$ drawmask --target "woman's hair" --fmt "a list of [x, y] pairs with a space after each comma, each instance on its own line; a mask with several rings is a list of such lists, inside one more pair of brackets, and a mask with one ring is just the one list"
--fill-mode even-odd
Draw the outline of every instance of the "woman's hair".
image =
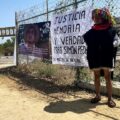
[[108, 23], [112, 25], [116, 24], [115, 20], [114, 19], [111, 15], [108, 9], [104, 8], [100, 9], [94, 9], [92, 12], [92, 19], [97, 18], [95, 19], [100, 18], [101, 18], [103, 24], [106, 23]]

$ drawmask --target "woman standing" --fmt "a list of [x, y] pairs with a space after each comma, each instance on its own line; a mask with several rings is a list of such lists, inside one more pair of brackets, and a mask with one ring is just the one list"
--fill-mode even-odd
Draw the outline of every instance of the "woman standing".
[[92, 19], [94, 22], [94, 26], [87, 32], [83, 35], [85, 41], [87, 45], [87, 57], [89, 65], [89, 68], [93, 70], [95, 79], [94, 81], [95, 87], [96, 96], [92, 99], [91, 98], [91, 103], [96, 103], [100, 101], [101, 100], [100, 91], [100, 71], [102, 70], [104, 73], [104, 77], [106, 81], [106, 85], [108, 97], [108, 101], [107, 103], [109, 107], [115, 107], [116, 105], [112, 98], [112, 91], [111, 74], [111, 69], [114, 67], [113, 60], [116, 51], [115, 50], [118, 44], [118, 38], [116, 30], [113, 26], [114, 22], [114, 21], [110, 14], [108, 10], [104, 8], [105, 9], [96, 9], [92, 11]]

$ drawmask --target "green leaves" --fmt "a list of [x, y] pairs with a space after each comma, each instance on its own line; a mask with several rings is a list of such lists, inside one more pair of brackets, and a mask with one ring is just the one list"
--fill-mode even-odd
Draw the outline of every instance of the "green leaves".
[[[1, 44], [0, 45], [0, 55], [7, 55], [9, 53], [12, 55], [14, 51], [14, 47], [15, 37], [10, 37], [12, 38], [7, 39], [5, 43]], [[2, 39], [4, 39], [3, 37]]]

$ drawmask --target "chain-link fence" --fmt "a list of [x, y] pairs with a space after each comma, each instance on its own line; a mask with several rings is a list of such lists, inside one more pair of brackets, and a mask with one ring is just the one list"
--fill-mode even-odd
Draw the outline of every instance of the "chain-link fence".
[[[111, 13], [116, 19], [117, 23], [119, 23], [120, 24], [120, 8], [119, 3], [120, 5], [120, 0], [99, 0], [101, 1], [95, 0], [59, 0], [55, 1], [51, 0], [42, 0], [44, 1], [40, 1], [40, 3], [34, 6], [33, 6], [30, 8], [20, 11], [17, 12], [16, 17], [16, 21], [17, 25], [33, 23], [35, 23], [47, 21], [51, 21], [53, 14], [54, 14], [62, 12], [67, 12], [72, 10], [76, 8], [79, 9], [83, 8], [81, 7], [93, 6], [93, 8], [100, 8], [105, 7], [109, 9]], [[118, 25], [117, 26], [119, 29], [120, 25]], [[120, 35], [120, 32], [119, 33]]]
[[[42, 0], [44, 1], [40, 1], [40, 3], [34, 6], [33, 6], [30, 8], [20, 11], [17, 12], [16, 16], [16, 20], [17, 26], [24, 24], [35, 23], [47, 21], [51, 21], [53, 14], [59, 13], [62, 12], [67, 12], [77, 8], [77, 9], [81, 9], [82, 7], [93, 6], [93, 8], [98, 8], [105, 7], [109, 8], [110, 11], [116, 19], [119, 24], [120, 22], [120, 5], [119, 7], [120, 0], [99, 0], [101, 1], [95, 0], [59, 0], [55, 1], [51, 0]], [[120, 29], [120, 25], [117, 25], [117, 28]], [[119, 33], [120, 35], [120, 32]]]
[[113, 15], [113, 16], [118, 17], [120, 16], [120, 8], [119, 3], [120, 5], [120, 0], [99, 0], [101, 1], [95, 0], [59, 0], [55, 1], [51, 0], [44, 0], [40, 2], [40, 4], [34, 6], [28, 9], [27, 9], [17, 12], [17, 16], [16, 14], [18, 24], [33, 23], [40, 22], [44, 21], [51, 20], [51, 18], [53, 14], [66, 11], [66, 12], [71, 11], [71, 10], [76, 8], [80, 9], [81, 7], [90, 6], [90, 5], [94, 7], [92, 8], [98, 8], [105, 7], [109, 8], [109, 9]]
[[[16, 13], [16, 24], [17, 26], [25, 24], [33, 23], [37, 23], [47, 21], [51, 21], [52, 16], [55, 14], [59, 13], [72, 11], [72, 10], [77, 8], [78, 10], [82, 8], [82, 7], [93, 6], [93, 8], [100, 8], [105, 7], [109, 8], [109, 9], [113, 16], [117, 18], [117, 22], [120, 23], [119, 21], [120, 13], [120, 8], [119, 3], [120, 5], [120, 0], [89, 0], [55, 0], [57, 1], [49, 0], [41, 0], [39, 4], [32, 7], [28, 9], [20, 11]], [[26, 58], [22, 58], [21, 61], [25, 60], [30, 61], [33, 59], [28, 56], [23, 56]], [[76, 74], [79, 74], [79, 71], [77, 71], [78, 73]], [[119, 74], [118, 72], [117, 74]]]

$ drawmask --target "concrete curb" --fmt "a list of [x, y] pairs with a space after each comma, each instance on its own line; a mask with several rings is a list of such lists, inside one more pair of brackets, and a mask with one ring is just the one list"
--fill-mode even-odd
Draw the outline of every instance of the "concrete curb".
[[[81, 81], [77, 83], [77, 86], [81, 88], [90, 90], [95, 91], [94, 84], [93, 82], [88, 83], [86, 82]], [[113, 88], [112, 86], [113, 91], [113, 95], [120, 97], [120, 82], [115, 82], [114, 80], [113, 84]], [[102, 83], [101, 86], [101, 93], [106, 94], [107, 94], [106, 86], [105, 83]]]

